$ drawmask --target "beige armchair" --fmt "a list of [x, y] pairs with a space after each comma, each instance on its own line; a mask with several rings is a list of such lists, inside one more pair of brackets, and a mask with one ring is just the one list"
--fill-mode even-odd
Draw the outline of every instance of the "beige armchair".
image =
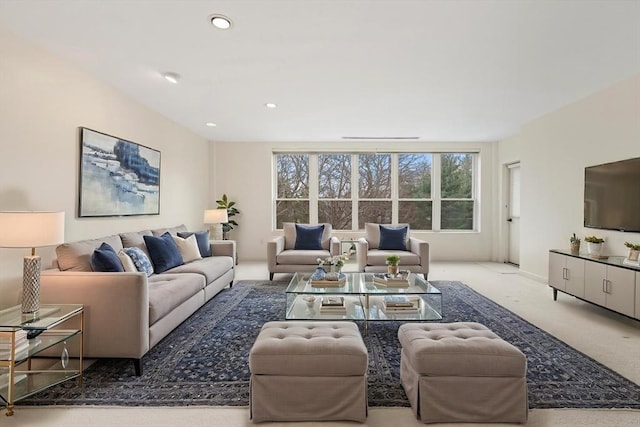
[[[411, 237], [408, 224], [393, 225], [389, 224], [365, 223], [365, 236], [358, 239], [356, 259], [359, 271], [366, 272], [387, 272], [386, 258], [388, 255], [395, 254], [400, 256], [399, 269], [408, 270], [414, 273], [422, 273], [426, 281], [429, 270], [429, 246], [428, 242]], [[397, 229], [406, 225], [406, 235], [403, 244], [398, 244], [397, 238], [401, 230]], [[383, 244], [381, 249], [381, 225], [389, 228], [383, 231]]]
[[[341, 251], [340, 239], [332, 236], [332, 225], [327, 223], [315, 225], [290, 223], [283, 223], [283, 235], [275, 238], [267, 243], [267, 257], [269, 277], [272, 281], [275, 273], [313, 272], [318, 265], [317, 258], [324, 258], [335, 255], [340, 255]], [[309, 227], [325, 226], [321, 232], [321, 236], [315, 235], [319, 240], [312, 239], [317, 232]], [[299, 237], [296, 225], [302, 231]]]

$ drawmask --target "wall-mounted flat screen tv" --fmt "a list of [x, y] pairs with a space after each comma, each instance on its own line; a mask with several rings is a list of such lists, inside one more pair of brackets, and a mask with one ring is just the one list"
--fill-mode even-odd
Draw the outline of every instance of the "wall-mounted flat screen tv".
[[587, 167], [585, 169], [584, 206], [584, 227], [623, 231], [640, 232], [640, 157], [626, 160]]

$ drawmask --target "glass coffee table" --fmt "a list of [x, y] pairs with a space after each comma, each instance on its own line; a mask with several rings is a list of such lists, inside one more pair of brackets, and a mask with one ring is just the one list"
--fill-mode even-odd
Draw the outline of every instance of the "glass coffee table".
[[[434, 321], [442, 319], [442, 293], [424, 279], [422, 275], [409, 274], [408, 284], [404, 286], [395, 285], [390, 286], [374, 283], [374, 275], [370, 273], [344, 273], [344, 283], [323, 287], [322, 285], [310, 283], [311, 273], [295, 273], [286, 289], [286, 320], [363, 320], [367, 322], [371, 320], [380, 321], [398, 320], [403, 321], [415, 320], [422, 321]], [[325, 305], [327, 301], [332, 305]]]

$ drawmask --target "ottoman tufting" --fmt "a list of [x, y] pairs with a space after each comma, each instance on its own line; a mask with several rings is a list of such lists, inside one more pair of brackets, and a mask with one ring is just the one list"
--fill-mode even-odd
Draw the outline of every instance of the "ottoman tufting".
[[528, 401], [526, 377], [526, 358], [522, 352], [479, 323], [460, 322], [454, 323], [402, 324], [397, 333], [402, 348], [401, 359], [401, 381], [415, 415], [425, 423], [450, 422], [498, 422], [525, 423], [528, 415]]
[[366, 375], [368, 363], [367, 351], [357, 326], [351, 322], [311, 322], [290, 321], [286, 322], [269, 322], [264, 324], [249, 354], [250, 382], [250, 415], [253, 422], [278, 421], [350, 420], [364, 422], [367, 416], [367, 382]]

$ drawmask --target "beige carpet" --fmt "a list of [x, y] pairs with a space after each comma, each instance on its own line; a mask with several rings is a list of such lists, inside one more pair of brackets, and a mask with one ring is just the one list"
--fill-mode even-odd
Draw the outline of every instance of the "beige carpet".
[[[640, 382], [640, 323], [561, 294], [557, 302], [553, 302], [551, 289], [546, 285], [526, 278], [518, 274], [504, 274], [511, 267], [498, 264], [492, 266], [487, 263], [433, 263], [430, 280], [459, 280], [602, 363], [635, 382]], [[194, 407], [156, 408], [66, 407], [20, 407], [19, 402], [13, 417], [2, 417], [1, 426], [94, 427], [112, 426], [135, 427], [181, 426], [238, 427], [252, 425], [247, 408], [210, 408]], [[640, 423], [640, 411], [553, 409], [530, 411], [528, 426], [605, 426], [638, 427]], [[316, 426], [328, 427], [341, 426], [420, 426], [409, 408], [371, 408], [366, 424], [329, 422], [319, 423], [265, 423], [260, 425], [271, 426], [307, 427]], [[236, 280], [249, 280], [269, 277], [264, 263], [240, 263]], [[276, 280], [284, 280], [287, 275], [277, 275]]]

